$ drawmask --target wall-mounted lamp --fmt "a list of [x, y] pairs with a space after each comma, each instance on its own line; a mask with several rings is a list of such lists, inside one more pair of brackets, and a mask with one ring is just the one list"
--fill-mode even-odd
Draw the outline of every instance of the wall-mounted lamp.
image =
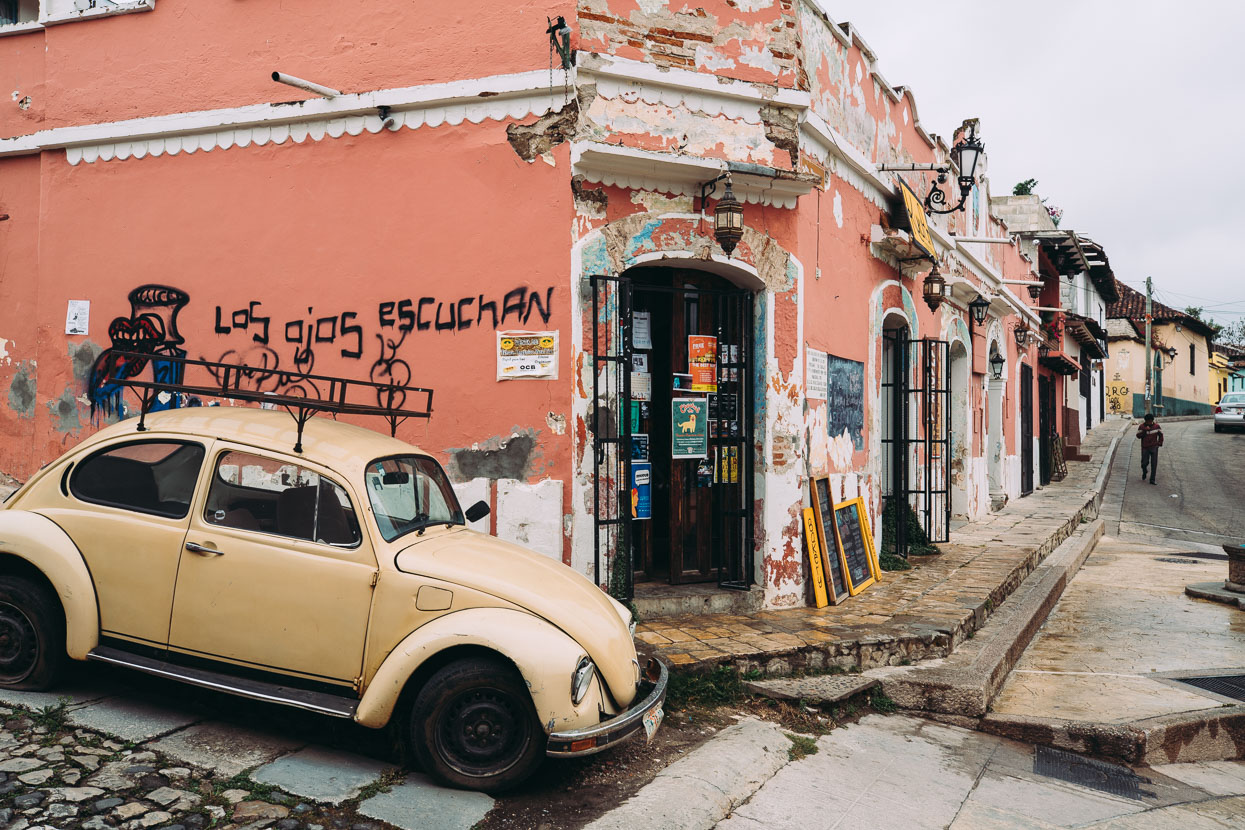
[[1028, 293], [1032, 300], [1036, 301], [1039, 297], [1043, 289], [1043, 286], [1039, 284], [1032, 284], [1027, 286]]
[[1039, 356], [1043, 358], [1048, 356], [1051, 350], [1051, 346], [1047, 340], [1042, 340], [1039, 344], [1038, 348]]
[[947, 295], [947, 283], [938, 270], [936, 261], [923, 283], [922, 292], [924, 300], [932, 311], [936, 311], [945, 300]]
[[558, 16], [555, 22], [551, 22], [547, 16], [548, 27], [546, 31], [549, 37], [551, 52], [556, 51], [560, 58], [562, 70], [569, 70], [575, 63], [575, 57], [570, 48], [570, 41], [571, 29], [566, 23], [563, 16]]
[[732, 188], [731, 174], [728, 172], [706, 183], [701, 186], [701, 213], [703, 214], [708, 197], [715, 193], [717, 182], [725, 180], [725, 192], [722, 198], [718, 200], [714, 210], [714, 237], [729, 259], [743, 235], [743, 205], [735, 198]]
[[964, 210], [967, 199], [976, 183], [975, 172], [981, 155], [984, 151], [984, 145], [975, 133], [977, 123], [969, 121], [969, 132], [967, 137], [960, 140], [950, 150], [951, 161], [959, 171], [957, 181], [961, 195], [958, 203], [952, 207], [943, 209], [948, 197], [941, 187], [947, 182], [949, 171], [948, 165], [924, 164], [894, 165], [878, 165], [877, 170], [900, 172], [925, 171], [937, 173], [936, 181], [932, 184], [924, 202], [925, 212], [931, 214], [947, 214]]
[[990, 357], [989, 362], [992, 373], [992, 377], [997, 380], [1001, 379], [1003, 369], [1005, 365], [1005, 360], [999, 352], [995, 351]]
[[1023, 348], [1027, 343], [1030, 331], [1026, 322], [1018, 321], [1014, 326], [1013, 333], [1016, 344], [1018, 348]]
[[982, 325], [986, 318], [990, 304], [982, 295], [978, 294], [976, 298], [968, 304], [972, 319], [978, 325]]

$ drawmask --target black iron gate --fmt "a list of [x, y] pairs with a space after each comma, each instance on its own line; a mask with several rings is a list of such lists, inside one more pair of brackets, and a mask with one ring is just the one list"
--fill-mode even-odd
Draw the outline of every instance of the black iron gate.
[[593, 297], [592, 320], [592, 412], [594, 543], [594, 577], [597, 585], [603, 584], [603, 568], [607, 576], [610, 594], [620, 599], [630, 599], [634, 592], [630, 536], [631, 513], [630, 506], [630, 422], [626, 410], [630, 398], [631, 340], [631, 284], [626, 277], [594, 275], [591, 279]]
[[620, 599], [633, 598], [638, 536], [633, 527], [632, 482], [631, 374], [633, 349], [632, 314], [636, 292], [682, 295], [688, 315], [700, 316], [692, 310], [711, 305], [718, 346], [717, 392], [706, 395], [709, 422], [708, 453], [692, 482], [699, 485], [702, 469], [711, 483], [709, 521], [693, 531], [705, 531], [719, 587], [746, 590], [753, 584], [754, 550], [754, 423], [752, 358], [753, 294], [743, 290], [717, 290], [690, 286], [637, 284], [626, 276], [595, 275], [591, 278], [593, 298], [592, 337], [593, 371], [592, 390], [594, 550], [594, 571], [597, 585], [606, 577], [611, 594]]
[[[908, 340], [906, 329], [884, 330], [884, 352], [888, 357], [882, 380], [882, 395], [889, 404], [883, 414], [882, 447], [884, 471], [883, 495], [907, 505], [916, 515], [929, 542], [941, 543], [949, 540], [951, 513], [951, 420], [950, 344], [946, 341], [928, 339]], [[896, 554], [905, 557], [909, 554], [912, 538], [908, 525], [909, 510], [895, 509]]]
[[710, 397], [710, 430], [710, 459], [714, 465], [711, 546], [717, 561], [719, 587], [748, 591], [752, 584], [753, 566], [754, 495], [752, 450], [754, 443], [752, 372], [753, 295], [748, 291], [734, 290], [721, 293], [702, 292], [702, 296], [716, 302], [717, 339], [719, 351], [717, 394]]

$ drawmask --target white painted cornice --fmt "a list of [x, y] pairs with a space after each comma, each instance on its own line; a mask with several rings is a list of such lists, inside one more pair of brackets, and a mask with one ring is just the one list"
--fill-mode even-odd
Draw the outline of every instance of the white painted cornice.
[[659, 68], [653, 64], [610, 56], [579, 52], [576, 72], [580, 83], [594, 83], [599, 95], [608, 99], [641, 100], [650, 104], [662, 104], [714, 116], [720, 115], [754, 124], [761, 122], [759, 111], [763, 106], [781, 106], [804, 111], [810, 106], [810, 95], [805, 91], [730, 79], [697, 71]]
[[21, 23], [0, 25], [0, 37], [42, 30], [46, 27], [88, 20], [142, 12], [154, 11], [156, 0], [116, 0], [110, 5], [105, 5], [80, 11], [72, 6], [72, 0], [61, 0], [59, 9], [47, 0], [42, 0], [38, 20]]
[[816, 186], [811, 177], [753, 164], [730, 163], [722, 160], [671, 154], [591, 141], [575, 141], [571, 149], [572, 171], [590, 182], [672, 194], [699, 196], [701, 185], [730, 170], [732, 177], [733, 191], [740, 201], [794, 209], [799, 196], [809, 193]]
[[0, 157], [64, 149], [71, 164], [101, 160], [136, 158], [258, 144], [312, 141], [384, 130], [379, 113], [382, 106], [389, 107], [390, 130], [524, 117], [544, 114], [563, 105], [564, 73], [556, 70], [551, 97], [548, 71], [536, 71], [455, 82], [373, 91], [322, 98], [184, 113], [88, 125], [56, 128], [0, 141]]

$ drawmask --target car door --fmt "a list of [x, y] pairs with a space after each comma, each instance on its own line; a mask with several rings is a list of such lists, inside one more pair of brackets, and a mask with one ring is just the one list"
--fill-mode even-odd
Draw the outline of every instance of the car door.
[[145, 437], [118, 440], [92, 452], [69, 467], [55, 501], [37, 511], [59, 525], [77, 545], [90, 571], [98, 599], [101, 635], [161, 648], [167, 644], [170, 612], [180, 553], [188, 527], [190, 509], [205, 454], [205, 444], [179, 438]]
[[351, 494], [328, 472], [299, 459], [217, 441], [213, 448], [210, 470], [192, 514], [176, 580], [169, 640], [170, 651], [302, 675], [331, 682], [352, 683], [361, 671], [373, 587], [377, 570], [373, 550], [360, 524]]

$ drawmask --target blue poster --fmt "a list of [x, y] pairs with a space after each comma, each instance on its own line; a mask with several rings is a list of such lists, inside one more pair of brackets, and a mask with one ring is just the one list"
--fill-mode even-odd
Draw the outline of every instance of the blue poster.
[[855, 450], [863, 450], [864, 402], [863, 386], [864, 380], [864, 363], [841, 358], [833, 355], [827, 355], [827, 394], [828, 432], [831, 437], [837, 437], [846, 431], [852, 441]]
[[632, 463], [631, 468], [631, 499], [632, 519], [645, 520], [651, 519], [651, 463]]

